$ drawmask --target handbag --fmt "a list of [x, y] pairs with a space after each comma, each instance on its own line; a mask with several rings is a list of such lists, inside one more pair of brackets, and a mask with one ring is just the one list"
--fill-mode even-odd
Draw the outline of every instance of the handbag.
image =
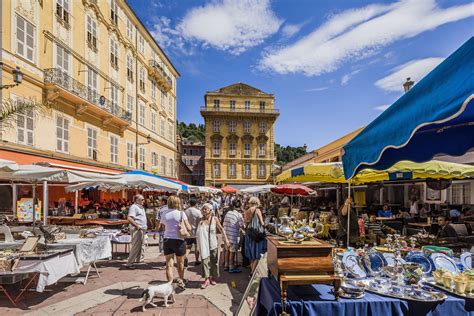
[[259, 219], [256, 215], [256, 208], [253, 213], [252, 217], [246, 229], [246, 236], [247, 236], [252, 240], [256, 242], [258, 242], [265, 239], [266, 235], [264, 226], [260, 223]]
[[181, 217], [180, 222], [178, 225], [179, 231], [179, 237], [183, 239], [189, 238], [190, 236], [190, 234], [183, 220], [183, 213], [181, 213]]

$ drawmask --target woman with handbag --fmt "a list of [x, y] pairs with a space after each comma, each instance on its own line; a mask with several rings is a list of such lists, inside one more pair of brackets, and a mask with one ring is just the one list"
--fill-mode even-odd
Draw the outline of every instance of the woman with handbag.
[[217, 238], [217, 229], [222, 234], [226, 248], [229, 244], [229, 242], [225, 232], [219, 220], [212, 212], [212, 204], [207, 203], [201, 208], [202, 218], [197, 227], [196, 231], [197, 245], [199, 246], [202, 268], [202, 275], [205, 281], [201, 284], [201, 288], [204, 289], [210, 285], [208, 284], [215, 285], [216, 283], [215, 278], [219, 277], [218, 262], [218, 255], [219, 250]]
[[178, 196], [172, 194], [167, 201], [167, 208], [163, 208], [160, 213], [160, 225], [165, 225], [164, 235], [163, 250], [166, 260], [166, 274], [168, 282], [173, 281], [173, 276], [174, 258], [176, 255], [177, 266], [179, 277], [177, 283], [180, 288], [184, 288], [184, 262], [186, 251], [186, 244], [185, 239], [190, 236], [189, 232], [191, 228], [186, 215], [180, 208], [180, 200]]
[[267, 251], [267, 243], [265, 234], [265, 230], [263, 217], [260, 208], [259, 210], [260, 202], [257, 197], [251, 197], [249, 201], [249, 207], [245, 213], [244, 220], [246, 229], [245, 230], [245, 253], [246, 257], [250, 260], [251, 264], [251, 268], [252, 274], [255, 269], [262, 254]]

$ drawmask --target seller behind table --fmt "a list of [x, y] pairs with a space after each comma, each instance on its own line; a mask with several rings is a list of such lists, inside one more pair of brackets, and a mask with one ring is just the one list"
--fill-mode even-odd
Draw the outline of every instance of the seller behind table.
[[377, 217], [384, 217], [388, 218], [392, 216], [392, 212], [387, 204], [384, 204], [382, 210], [379, 210], [377, 213]]
[[449, 223], [446, 216], [438, 216], [438, 217], [437, 221], [440, 228], [440, 229], [437, 236], [439, 238], [456, 237], [457, 239], [458, 235], [456, 231], [453, 226]]

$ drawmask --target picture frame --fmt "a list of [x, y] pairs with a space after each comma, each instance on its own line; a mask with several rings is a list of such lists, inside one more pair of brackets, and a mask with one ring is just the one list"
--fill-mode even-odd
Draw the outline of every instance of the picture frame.
[[22, 245], [19, 250], [19, 252], [34, 252], [40, 239], [40, 236], [28, 236], [25, 241]]
[[434, 190], [428, 187], [426, 189], [426, 193], [425, 197], [426, 201], [431, 201], [440, 202], [441, 200], [441, 190]]

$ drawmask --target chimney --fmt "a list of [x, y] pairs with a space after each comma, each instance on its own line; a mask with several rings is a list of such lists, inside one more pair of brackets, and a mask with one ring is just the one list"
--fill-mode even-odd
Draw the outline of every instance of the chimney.
[[409, 76], [408, 78], [407, 78], [405, 83], [403, 83], [404, 92], [406, 93], [407, 92], [413, 87], [414, 83], [414, 80], [413, 82]]

